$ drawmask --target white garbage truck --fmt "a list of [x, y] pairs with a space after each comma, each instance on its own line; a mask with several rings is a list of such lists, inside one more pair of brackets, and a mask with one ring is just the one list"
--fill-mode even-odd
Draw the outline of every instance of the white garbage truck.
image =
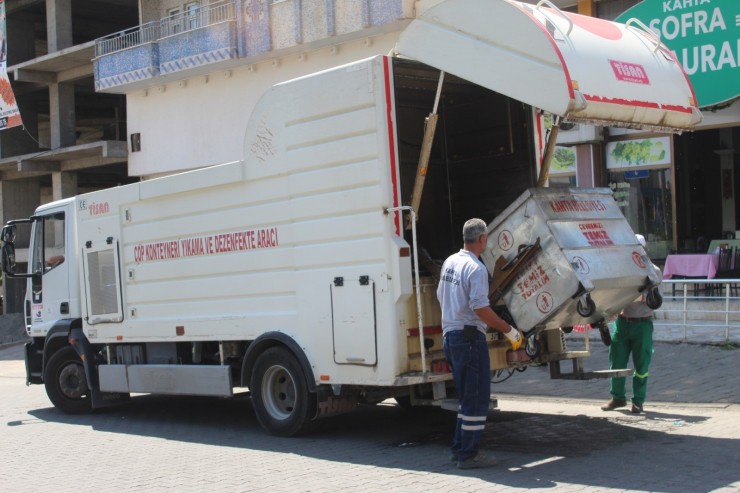
[[[527, 350], [515, 352], [492, 332], [488, 340], [494, 372], [550, 363], [555, 377], [588, 378], [579, 363], [589, 351], [568, 351], [564, 335], [575, 322], [598, 324], [659, 280], [611, 196], [605, 189], [529, 191], [543, 180], [555, 130], [544, 149], [537, 145], [539, 114], [550, 113], [559, 121], [676, 131], [690, 130], [700, 119], [692, 88], [672, 53], [646, 29], [506, 0], [443, 0], [412, 21], [399, 38], [396, 51], [275, 85], [265, 93], [250, 116], [240, 161], [81, 195], [40, 206], [30, 218], [10, 221], [2, 231], [5, 276], [26, 278], [25, 318], [31, 342], [26, 345], [27, 381], [45, 385], [51, 403], [66, 413], [81, 413], [127, 400], [132, 392], [230, 397], [248, 388], [258, 421], [268, 433], [287, 436], [305, 431], [320, 418], [394, 397], [401, 405], [442, 405], [455, 398], [451, 375], [443, 357], [435, 274], [441, 260], [461, 247], [462, 222], [473, 216], [491, 222], [488, 253], [483, 257], [502, 296], [491, 295], [497, 310], [527, 331]], [[584, 258], [598, 272], [598, 247], [604, 247], [609, 262], [624, 262], [629, 268], [605, 272], [619, 281], [616, 302], [594, 295], [604, 283], [584, 275]], [[30, 234], [27, 269], [15, 263], [15, 235]], [[583, 237], [565, 242], [564, 226], [543, 227], [529, 216], [570, 224]], [[542, 297], [564, 274], [568, 271], [566, 298]], [[561, 375], [558, 364], [565, 359], [574, 361], [573, 373]], [[594, 231], [609, 238], [610, 244], [587, 242]], [[526, 215], [530, 201], [549, 211]], [[498, 283], [497, 271], [508, 273], [507, 284]], [[557, 236], [552, 254], [544, 247]]]

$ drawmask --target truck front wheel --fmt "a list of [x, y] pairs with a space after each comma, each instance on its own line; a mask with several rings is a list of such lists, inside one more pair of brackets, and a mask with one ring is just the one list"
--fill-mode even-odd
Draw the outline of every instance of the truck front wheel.
[[254, 411], [261, 426], [270, 434], [281, 436], [292, 436], [307, 431], [312, 425], [312, 413], [316, 408], [316, 396], [309, 392], [304, 374], [296, 358], [286, 349], [279, 347], [272, 347], [263, 352], [256, 360], [252, 373], [250, 387]]
[[81, 360], [73, 347], [69, 346], [58, 351], [51, 356], [44, 370], [44, 381], [47, 394], [53, 405], [64, 413], [71, 414], [77, 414], [86, 413], [92, 410], [90, 394], [83, 365]]

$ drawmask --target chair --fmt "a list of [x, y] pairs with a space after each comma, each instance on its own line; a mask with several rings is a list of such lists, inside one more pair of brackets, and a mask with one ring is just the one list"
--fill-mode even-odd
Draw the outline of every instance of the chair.
[[[734, 247], [730, 247], [728, 248], [720, 248], [719, 255], [717, 273], [716, 271], [715, 279], [733, 279], [736, 275], [734, 269], [736, 253]], [[714, 284], [713, 283], [711, 291], [713, 295], [716, 288], [719, 295], [723, 295], [722, 285]], [[737, 284], [731, 284], [731, 293], [737, 291]]]

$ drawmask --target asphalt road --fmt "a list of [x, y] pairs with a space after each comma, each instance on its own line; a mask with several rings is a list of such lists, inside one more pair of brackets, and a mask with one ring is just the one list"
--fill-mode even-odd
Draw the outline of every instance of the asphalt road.
[[[299, 492], [374, 491], [431, 492], [561, 491], [598, 492], [649, 491], [678, 492], [740, 491], [740, 350], [681, 344], [657, 344], [645, 414], [636, 416], [625, 410], [604, 413], [598, 406], [608, 398], [607, 381], [550, 381], [546, 369], [531, 368], [493, 387], [500, 407], [490, 415], [483, 447], [501, 461], [497, 467], [486, 470], [458, 471], [447, 457], [454, 415], [442, 411], [409, 413], [388, 402], [324, 421], [313, 434], [298, 438], [278, 438], [265, 435], [257, 425], [248, 397], [230, 400], [187, 397], [136, 396], [127, 405], [81, 416], [67, 416], [52, 408], [41, 385], [26, 387], [21, 345], [0, 347], [0, 491], [24, 492], [153, 491], [182, 492]], [[604, 367], [605, 350], [595, 345], [589, 365]]]

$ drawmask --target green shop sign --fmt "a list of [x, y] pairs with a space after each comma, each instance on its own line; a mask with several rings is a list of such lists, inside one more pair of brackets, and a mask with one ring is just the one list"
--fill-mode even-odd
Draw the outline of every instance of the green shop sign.
[[695, 90], [699, 106], [704, 108], [727, 103], [740, 96], [740, 0], [645, 0], [622, 14], [616, 20], [625, 24], [630, 18], [637, 18], [660, 35], [662, 42], [672, 50], [690, 78]]

